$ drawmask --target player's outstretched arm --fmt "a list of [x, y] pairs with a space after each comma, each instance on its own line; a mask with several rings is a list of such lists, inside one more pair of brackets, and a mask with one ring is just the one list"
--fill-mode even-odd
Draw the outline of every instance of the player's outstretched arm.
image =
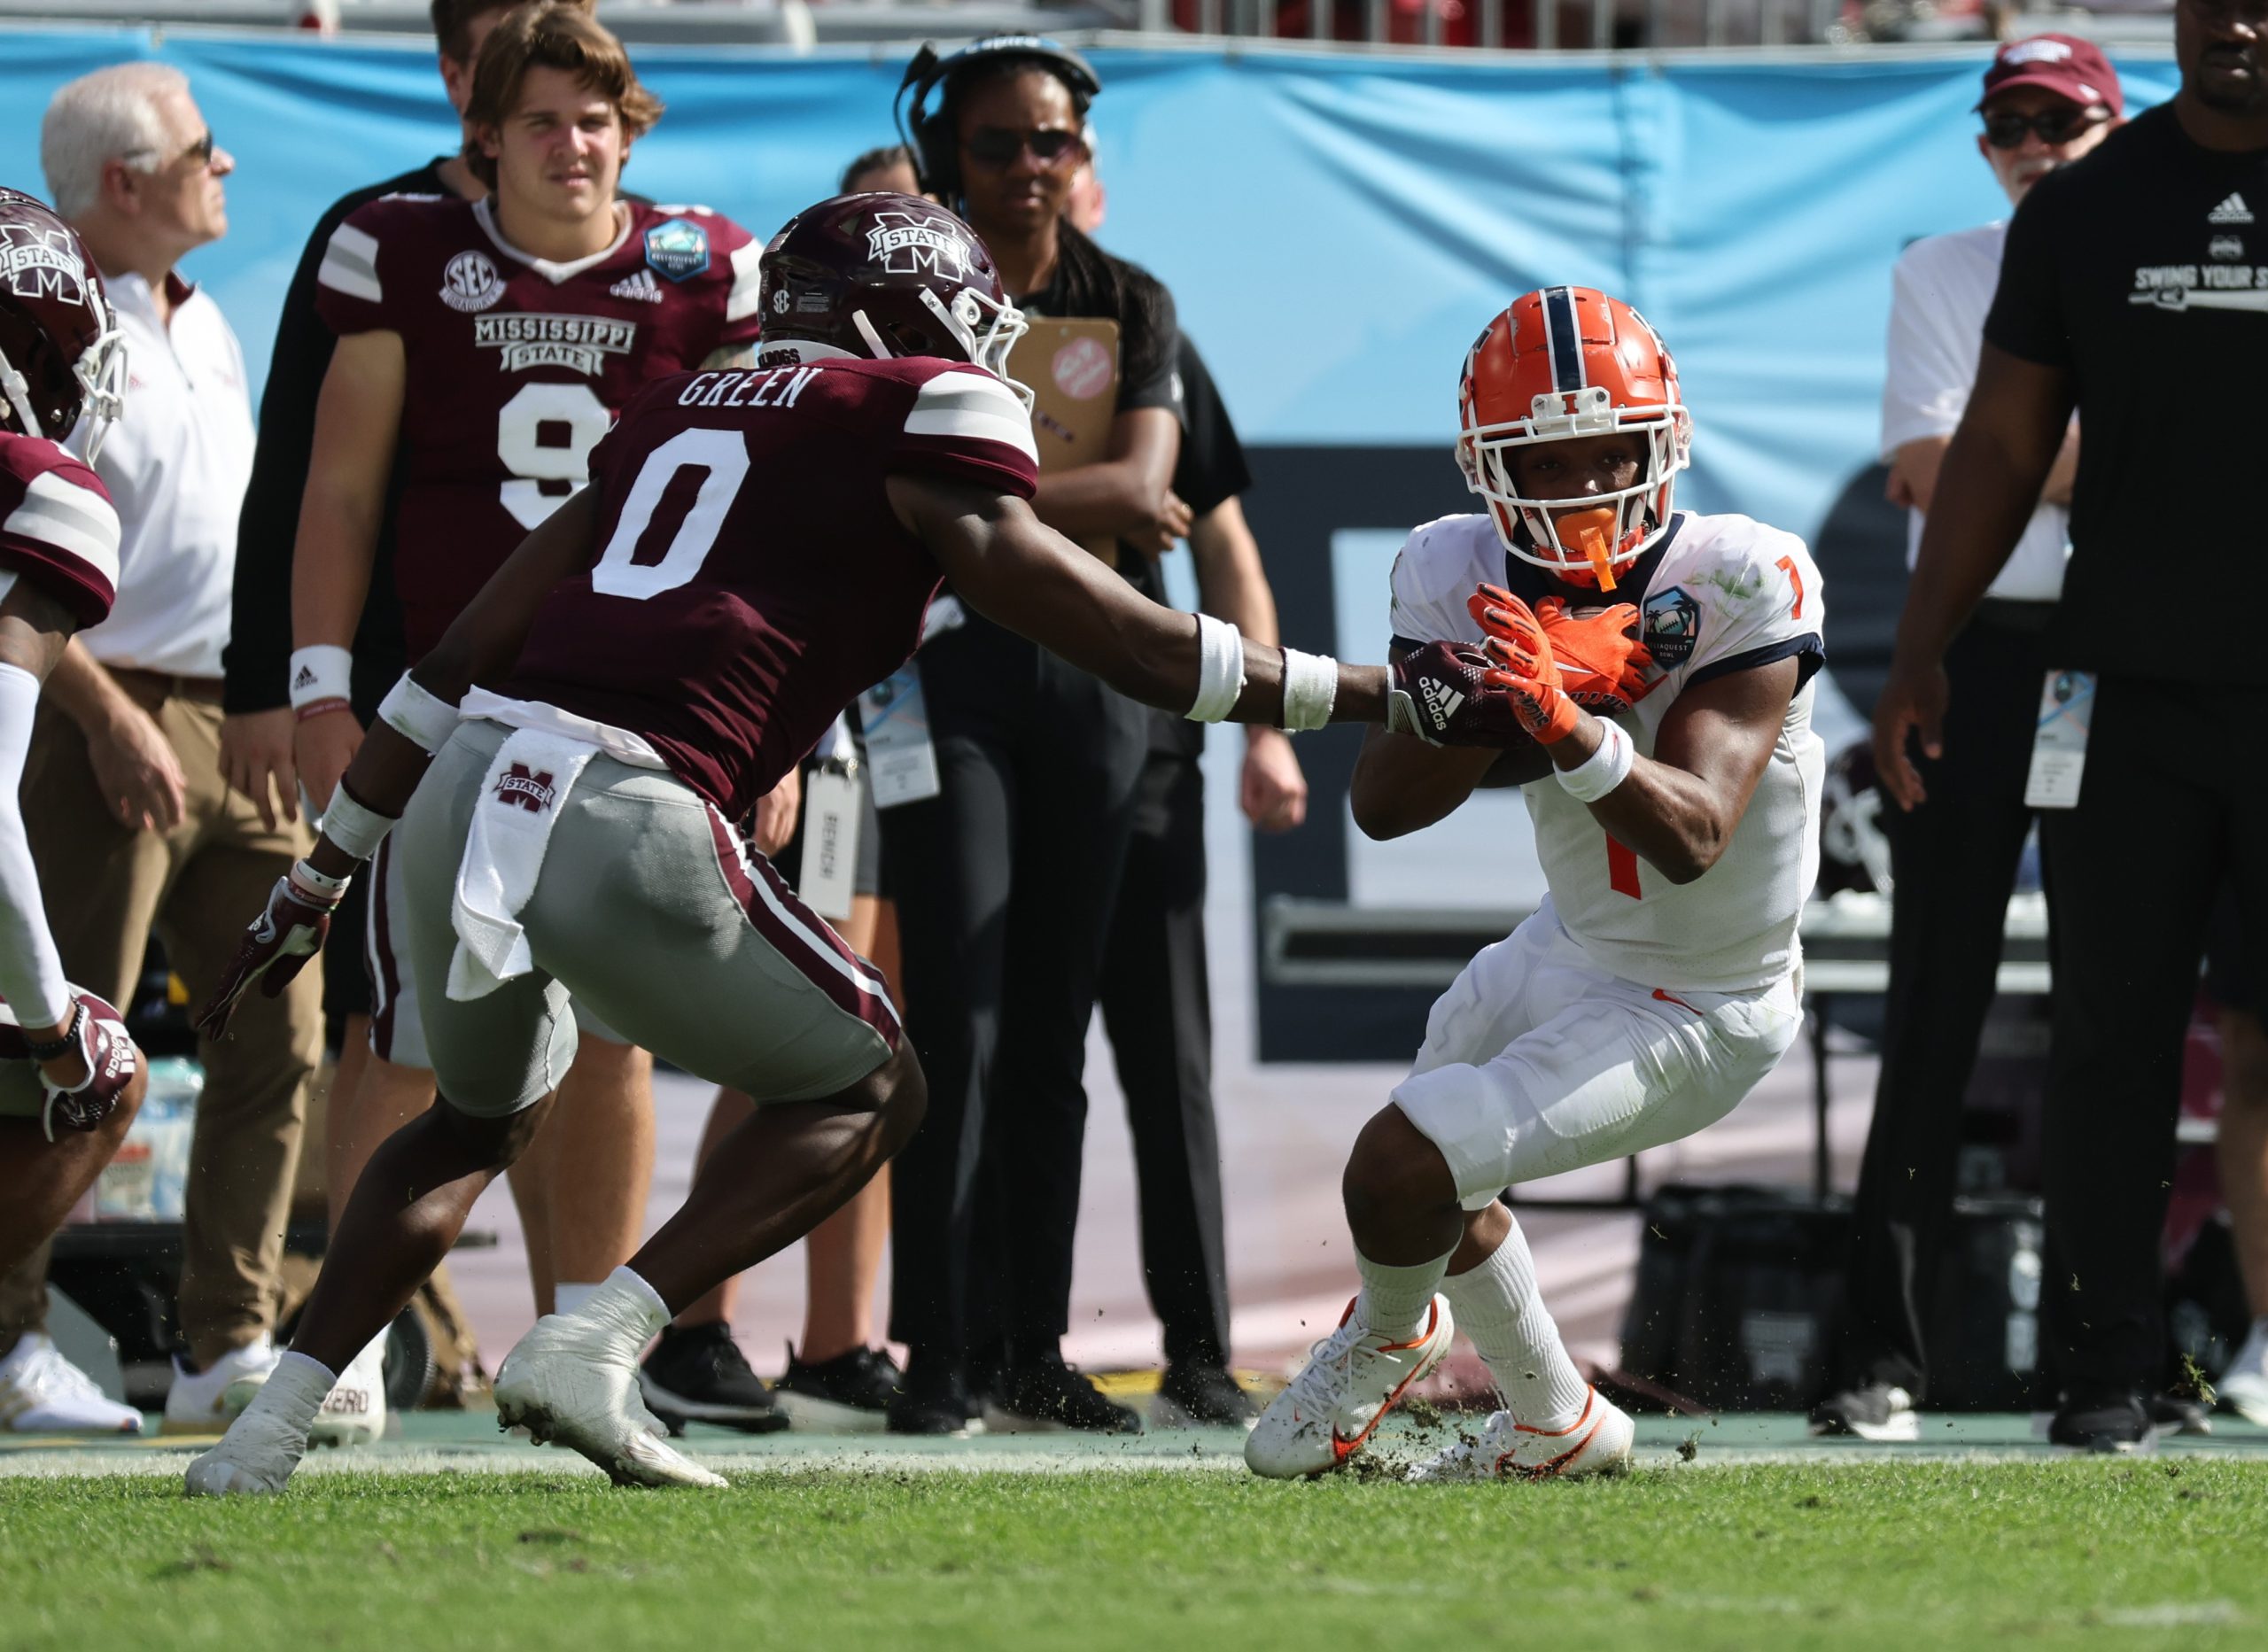
[[294, 685], [293, 702], [301, 713], [293, 741], [299, 779], [315, 808], [321, 811], [361, 737], [348, 698], [347, 661], [368, 593], [396, 445], [407, 376], [403, 342], [395, 331], [377, 330], [341, 337], [324, 379], [317, 410], [314, 446], [293, 550], [291, 605], [295, 678], [303, 665], [325, 680], [311, 700], [307, 687]]
[[[1381, 727], [1368, 730], [1351, 779], [1349, 804], [1358, 828], [1373, 840], [1385, 841], [1420, 830], [1449, 816], [1477, 789], [1521, 786], [1547, 775], [1551, 761], [1543, 748], [1526, 739], [1501, 750], [1436, 747], [1411, 734]], [[1399, 660], [1410, 651], [1397, 646], [1393, 655]]]
[[[1200, 628], [1194, 617], [1150, 602], [1109, 570], [1045, 524], [1020, 500], [968, 484], [900, 473], [889, 479], [889, 499], [901, 521], [929, 547], [959, 597], [999, 624], [1029, 638], [1131, 697], [1170, 711], [1190, 710], [1204, 674]], [[1242, 643], [1242, 687], [1225, 713], [1227, 720], [1283, 724], [1285, 655], [1280, 649], [1247, 640]], [[1386, 716], [1388, 686], [1383, 668], [1340, 664], [1330, 720], [1379, 722]]]
[[1489, 682], [1489, 661], [1478, 650], [1433, 643], [1389, 667], [1360, 666], [1244, 640], [1231, 625], [1208, 616], [1191, 616], [1149, 601], [1035, 516], [1024, 501], [975, 485], [900, 473], [888, 481], [892, 507], [904, 524], [928, 546], [964, 602], [1138, 701], [1203, 721], [1231, 720], [1305, 730], [1331, 722], [1372, 722], [1408, 727], [1435, 744], [1502, 746], [1520, 738], [1512, 698]]
[[1918, 733], [1925, 755], [1938, 756], [1948, 689], [1941, 663], [1945, 652], [2010, 555], [2041, 497], [2070, 426], [2075, 394], [2070, 375], [2062, 369], [2024, 361], [1987, 342], [1983, 347], [1976, 385], [1936, 479], [1917, 560], [1899, 627], [1891, 674], [1876, 706], [1873, 745], [1879, 775], [1901, 808], [1923, 801], [1923, 787], [1908, 753], [1908, 738]]

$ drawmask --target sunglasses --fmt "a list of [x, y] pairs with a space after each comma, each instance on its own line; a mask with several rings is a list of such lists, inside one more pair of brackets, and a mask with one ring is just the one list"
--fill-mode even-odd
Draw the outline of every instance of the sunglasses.
[[1086, 158], [1084, 143], [1078, 132], [1060, 128], [1035, 128], [1022, 131], [1001, 127], [981, 127], [970, 133], [963, 142], [970, 159], [987, 167], [1000, 168], [1012, 165], [1020, 154], [1027, 151], [1044, 167], [1053, 167]]
[[2046, 110], [2031, 116], [2012, 112], [1985, 115], [1983, 132], [1989, 145], [1998, 150], [2012, 150], [2022, 146], [2027, 134], [2036, 134], [2043, 143], [2052, 146], [2065, 143], [2109, 119], [2107, 111], [2065, 108]]

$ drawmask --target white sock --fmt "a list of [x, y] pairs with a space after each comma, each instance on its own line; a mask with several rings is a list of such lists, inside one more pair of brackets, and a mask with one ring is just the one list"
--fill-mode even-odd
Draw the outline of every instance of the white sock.
[[300, 1353], [286, 1352], [245, 1409], [247, 1415], [256, 1412], [284, 1421], [303, 1440], [338, 1378], [329, 1367]]
[[1412, 1266], [1389, 1266], [1363, 1256], [1357, 1251], [1355, 1259], [1362, 1284], [1355, 1314], [1367, 1330], [1385, 1336], [1390, 1342], [1400, 1343], [1412, 1338], [1425, 1324], [1436, 1287], [1442, 1279], [1453, 1251], [1430, 1261]]
[[588, 1293], [573, 1313], [579, 1319], [598, 1323], [620, 1340], [632, 1358], [664, 1330], [671, 1317], [668, 1308], [649, 1284], [627, 1266], [618, 1267], [602, 1284], [586, 1288]]
[[1449, 1301], [1459, 1328], [1471, 1338], [1488, 1367], [1513, 1417], [1528, 1427], [1551, 1432], [1577, 1422], [1587, 1400], [1588, 1386], [1566, 1353], [1555, 1323], [1540, 1297], [1530, 1249], [1516, 1220], [1503, 1243], [1490, 1257], [1466, 1273], [1445, 1276], [1441, 1288]]
[[601, 1283], [561, 1283], [555, 1286], [555, 1313], [564, 1315], [577, 1312], [601, 1287]]

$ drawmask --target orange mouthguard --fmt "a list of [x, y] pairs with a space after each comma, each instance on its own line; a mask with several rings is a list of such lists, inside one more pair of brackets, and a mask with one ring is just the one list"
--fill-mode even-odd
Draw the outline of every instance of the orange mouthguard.
[[1588, 562], [1603, 592], [1612, 592], [1617, 584], [1612, 563], [1612, 552], [1618, 513], [1612, 506], [1570, 513], [1556, 517], [1554, 525], [1562, 543], [1581, 552]]

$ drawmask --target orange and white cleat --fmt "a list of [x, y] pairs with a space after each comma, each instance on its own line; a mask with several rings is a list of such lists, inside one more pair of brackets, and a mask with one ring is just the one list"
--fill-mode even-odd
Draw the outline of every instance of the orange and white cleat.
[[1414, 1466], [1406, 1477], [1412, 1481], [1574, 1478], [1623, 1473], [1630, 1467], [1635, 1432], [1633, 1419], [1590, 1388], [1581, 1415], [1574, 1423], [1558, 1431], [1543, 1431], [1519, 1424], [1507, 1410], [1493, 1413], [1477, 1436], [1465, 1438], [1428, 1462]]
[[1435, 1369], [1449, 1352], [1455, 1329], [1449, 1302], [1437, 1293], [1418, 1335], [1404, 1342], [1392, 1342], [1367, 1330], [1355, 1316], [1360, 1298], [1351, 1303], [1333, 1334], [1314, 1346], [1309, 1362], [1266, 1409], [1246, 1442], [1245, 1458], [1251, 1471], [1270, 1478], [1312, 1477], [1338, 1469], [1352, 1458], [1408, 1390]]

